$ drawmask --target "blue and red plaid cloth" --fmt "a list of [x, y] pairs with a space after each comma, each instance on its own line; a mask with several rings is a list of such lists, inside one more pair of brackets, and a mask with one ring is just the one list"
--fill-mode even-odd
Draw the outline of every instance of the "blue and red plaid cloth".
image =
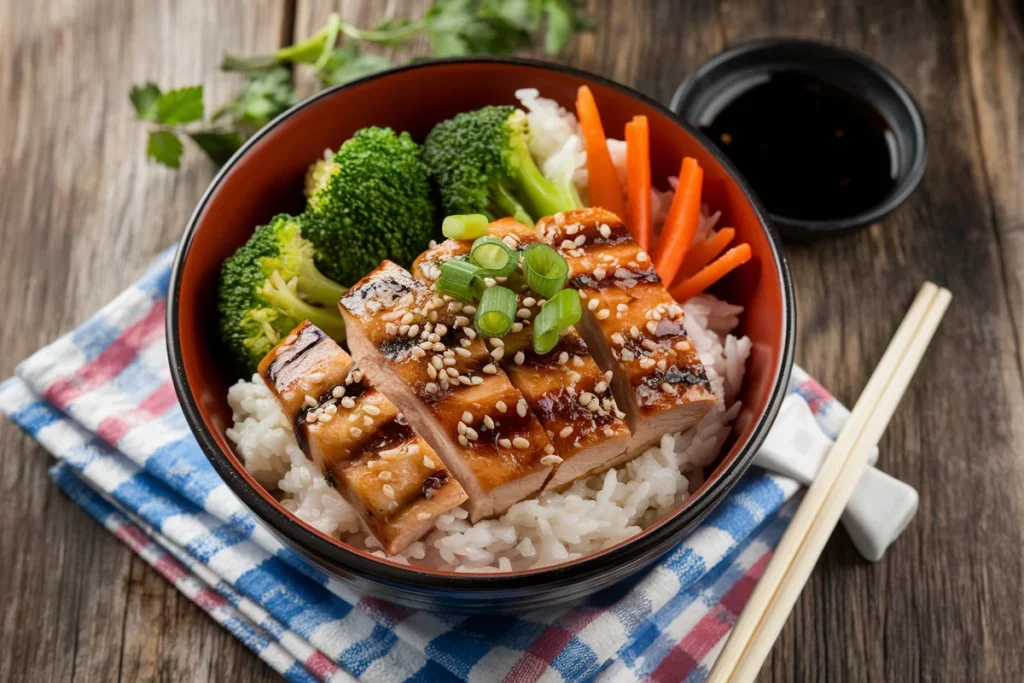
[[[703, 680], [785, 528], [794, 506], [784, 504], [798, 489], [794, 482], [753, 469], [695, 533], [643, 574], [596, 595], [579, 607], [546, 610], [517, 617], [467, 617], [414, 611], [358, 595], [310, 567], [263, 530], [212, 469], [189, 430], [175, 398], [166, 357], [164, 324], [171, 251], [160, 255], [141, 280], [76, 329], [37, 352], [18, 367], [16, 375], [0, 385], [0, 409], [58, 459], [51, 478], [72, 499], [272, 667], [293, 681], [522, 681], [633, 680], [656, 681]], [[834, 434], [849, 413], [804, 373], [797, 368], [791, 388], [807, 397], [826, 433]]]

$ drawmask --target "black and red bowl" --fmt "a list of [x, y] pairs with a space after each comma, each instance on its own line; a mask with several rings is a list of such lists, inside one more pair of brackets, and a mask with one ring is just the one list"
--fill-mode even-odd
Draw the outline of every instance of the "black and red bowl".
[[[454, 59], [422, 63], [388, 71], [322, 92], [291, 109], [251, 138], [217, 175], [189, 221], [171, 273], [167, 328], [170, 363], [176, 391], [188, 422], [205, 454], [232, 490], [272, 534], [314, 566], [361, 592], [411, 607], [464, 612], [522, 611], [574, 601], [642, 570], [679, 542], [719, 503], [747, 469], [773, 421], [788, 384], [794, 345], [795, 315], [791, 281], [779, 241], [757, 199], [727, 160], [701, 135], [657, 103], [632, 90], [587, 73], [555, 65], [523, 60]], [[718, 461], [711, 468], [703, 485], [668, 516], [639, 535], [597, 554], [543, 569], [496, 574], [469, 574], [419, 569], [381, 559], [331, 538], [295, 517], [247, 473], [226, 436], [232, 415], [225, 399], [229, 385], [235, 381], [218, 338], [215, 304], [216, 281], [221, 262], [247, 240], [255, 227], [281, 211], [302, 211], [304, 171], [327, 148], [335, 149], [357, 129], [374, 124], [407, 131], [420, 142], [435, 124], [457, 113], [492, 104], [515, 103], [514, 90], [531, 87], [571, 109], [579, 86], [586, 83], [593, 90], [608, 135], [621, 138], [624, 124], [637, 113], [649, 118], [653, 180], [664, 189], [666, 177], [677, 174], [683, 156], [695, 156], [704, 170], [704, 198], [737, 233], [736, 239], [751, 244], [754, 258], [716, 286], [718, 295], [745, 307], [739, 331], [752, 339], [752, 349], [740, 397], [744, 407]]]

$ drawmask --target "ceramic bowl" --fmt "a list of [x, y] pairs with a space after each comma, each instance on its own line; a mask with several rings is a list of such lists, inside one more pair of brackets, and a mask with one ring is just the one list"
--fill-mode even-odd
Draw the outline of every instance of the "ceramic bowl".
[[[574, 601], [644, 569], [681, 540], [719, 503], [747, 468], [773, 420], [786, 391], [793, 355], [795, 316], [790, 276], [777, 238], [764, 211], [735, 170], [706, 139], [659, 104], [623, 86], [577, 70], [526, 60], [453, 59], [428, 62], [391, 70], [321, 92], [288, 111], [251, 138], [216, 176], [187, 225], [171, 275], [167, 328], [170, 362], [176, 391], [190, 427], [211, 463], [255, 517], [299, 558], [357, 591], [411, 607], [464, 612], [520, 611]], [[218, 272], [222, 261], [246, 241], [255, 227], [281, 211], [301, 212], [304, 171], [327, 148], [335, 149], [357, 129], [374, 124], [407, 131], [420, 142], [435, 124], [460, 112], [492, 104], [515, 103], [515, 89], [530, 87], [570, 108], [580, 84], [592, 88], [608, 135], [621, 138], [625, 122], [638, 113], [649, 117], [653, 179], [664, 189], [667, 176], [677, 174], [684, 155], [696, 157], [705, 171], [705, 202], [724, 213], [722, 218], [753, 251], [753, 260], [717, 285], [715, 292], [746, 308], [739, 331], [753, 341], [741, 396], [744, 407], [718, 461], [709, 469], [705, 483], [674, 512], [638, 536], [592, 556], [543, 569], [497, 574], [470, 574], [418, 569], [381, 559], [335, 540], [296, 518], [246, 472], [225, 433], [232, 420], [225, 394], [234, 377], [218, 337], [215, 303]]]

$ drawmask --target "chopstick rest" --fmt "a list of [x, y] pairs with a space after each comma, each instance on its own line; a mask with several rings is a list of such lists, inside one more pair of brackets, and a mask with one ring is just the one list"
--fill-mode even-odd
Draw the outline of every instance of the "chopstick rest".
[[[864, 558], [873, 562], [879, 561], [888, 547], [908, 525], [917, 510], [919, 498], [914, 488], [873, 467], [868, 467], [858, 483], [844, 511], [842, 522], [855, 546]], [[797, 394], [790, 394], [782, 404], [778, 418], [754, 460], [754, 464], [777, 474], [791, 478], [807, 486], [812, 482], [833, 443], [818, 425], [805, 399]], [[878, 460], [878, 449], [874, 446], [868, 460], [872, 466]]]

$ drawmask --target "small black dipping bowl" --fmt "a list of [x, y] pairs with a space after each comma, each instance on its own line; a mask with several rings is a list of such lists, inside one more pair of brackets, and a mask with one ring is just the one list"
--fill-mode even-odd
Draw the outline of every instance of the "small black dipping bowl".
[[715, 55], [700, 67], [680, 85], [673, 97], [670, 108], [688, 122], [698, 127], [707, 124], [716, 111], [747, 87], [752, 80], [779, 74], [802, 74], [824, 81], [861, 99], [874, 108], [886, 121], [893, 134], [898, 162], [892, 190], [877, 204], [856, 214], [825, 220], [807, 220], [771, 213], [771, 220], [785, 239], [797, 241], [805, 241], [844, 234], [879, 220], [899, 206], [916, 188], [923, 176], [927, 159], [927, 142], [925, 125], [917, 104], [903, 85], [888, 71], [862, 54], [818, 42], [794, 39], [766, 39], [739, 44]]

